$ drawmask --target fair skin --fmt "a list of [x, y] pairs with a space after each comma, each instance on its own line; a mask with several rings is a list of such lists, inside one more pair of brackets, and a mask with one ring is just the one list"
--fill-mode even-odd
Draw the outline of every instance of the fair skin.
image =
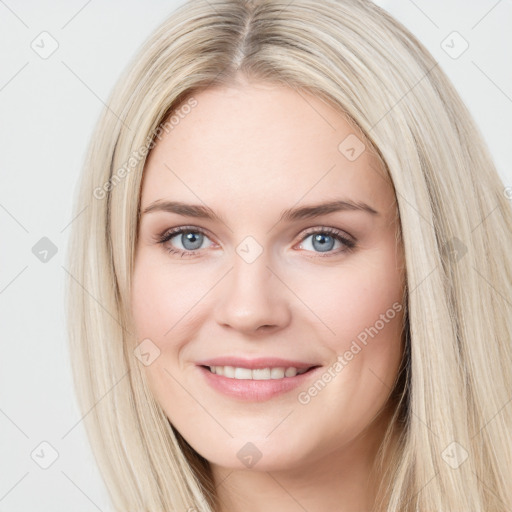
[[[208, 207], [225, 220], [199, 218], [156, 209], [141, 215], [132, 288], [132, 311], [139, 341], [149, 337], [161, 354], [144, 369], [153, 394], [176, 429], [196, 451], [210, 462], [220, 500], [220, 512], [262, 512], [270, 509], [284, 512], [369, 511], [375, 498], [376, 482], [369, 473], [390, 414], [383, 412], [397, 374], [403, 350], [401, 332], [403, 310], [389, 313], [403, 298], [403, 253], [396, 243], [395, 196], [390, 180], [368, 147], [352, 162], [337, 147], [351, 133], [363, 137], [339, 112], [312, 95], [283, 86], [251, 81], [227, 87], [210, 88], [194, 95], [198, 105], [156, 144], [146, 164], [141, 199], [141, 213], [154, 204], [169, 200]], [[299, 387], [262, 401], [238, 400], [209, 386], [196, 362], [220, 356], [257, 357], [268, 356], [316, 363], [322, 367]], [[367, 203], [376, 213], [353, 208], [324, 214], [311, 218], [279, 220], [283, 210], [337, 200]], [[351, 359], [318, 393], [308, 391], [353, 345], [353, 341], [373, 325], [377, 330]], [[263, 252], [250, 264], [237, 251], [238, 245], [250, 235]], [[262, 457], [250, 468], [237, 455], [250, 441]], [[184, 225], [189, 230], [158, 244], [157, 236]], [[352, 249], [322, 228], [332, 228], [356, 244]], [[196, 253], [192, 256], [170, 253], [170, 249]], [[323, 234], [323, 244], [315, 240], [315, 230]], [[385, 322], [375, 323], [386, 314]]]

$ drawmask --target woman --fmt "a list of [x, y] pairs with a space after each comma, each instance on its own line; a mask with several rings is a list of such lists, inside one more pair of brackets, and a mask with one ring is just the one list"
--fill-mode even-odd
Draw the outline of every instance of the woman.
[[512, 213], [497, 172], [468, 111], [433, 58], [409, 32], [374, 4], [364, 1], [191, 1], [176, 11], [150, 38], [115, 90], [93, 137], [76, 204], [77, 219], [70, 248], [70, 333], [77, 390], [93, 449], [117, 510], [259, 511], [264, 510], [506, 511], [512, 507], [511, 383]]

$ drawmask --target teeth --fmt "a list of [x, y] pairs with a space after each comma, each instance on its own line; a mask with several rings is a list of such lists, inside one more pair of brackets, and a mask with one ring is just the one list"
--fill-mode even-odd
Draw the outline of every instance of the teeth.
[[253, 369], [252, 372], [252, 379], [257, 380], [269, 380], [271, 377], [271, 372], [270, 368], [266, 368], [264, 369]]
[[217, 368], [219, 368], [224, 372], [223, 375], [230, 378], [235, 378], [235, 368], [230, 366], [225, 366], [227, 367], [210, 367], [211, 371], [216, 373], [217, 372]]
[[305, 373], [308, 369], [302, 369], [298, 370], [297, 368], [291, 367], [286, 368], [282, 367], [255, 369], [250, 369], [238, 367], [226, 366], [209, 366], [211, 372], [225, 377], [242, 380], [260, 380], [281, 379], [287, 377], [293, 377]]
[[[298, 371], [297, 369], [293, 367], [290, 367], [286, 369], [285, 374], [286, 377], [292, 377], [296, 375], [297, 375]], [[304, 373], [304, 371], [301, 372]], [[272, 373], [271, 374], [272, 376]]]
[[234, 369], [234, 378], [237, 379], [251, 379], [252, 377], [252, 373], [251, 369], [239, 368], [238, 367]]
[[272, 368], [270, 371], [270, 377], [271, 379], [275, 379], [284, 378], [285, 374], [285, 369], [283, 368]]

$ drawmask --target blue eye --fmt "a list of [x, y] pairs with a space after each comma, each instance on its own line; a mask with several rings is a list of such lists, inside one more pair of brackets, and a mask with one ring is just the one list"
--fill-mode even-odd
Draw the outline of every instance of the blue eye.
[[183, 231], [180, 235], [175, 235], [175, 237], [180, 236], [180, 241], [186, 250], [196, 250], [200, 248], [204, 240], [204, 235], [201, 233], [191, 232], [187, 232], [186, 236]]
[[[309, 232], [303, 239], [300, 247], [304, 248], [304, 245], [308, 245], [313, 249], [313, 252], [326, 253], [319, 256], [330, 256], [345, 252], [349, 252], [355, 248], [356, 242], [342, 235], [339, 230], [332, 228], [314, 228], [314, 230]], [[341, 249], [331, 252], [337, 242], [341, 245]], [[311, 238], [311, 242], [307, 244], [304, 242], [310, 238]]]
[[[312, 249], [308, 248], [307, 252], [321, 253], [320, 257], [331, 256], [352, 251], [356, 245], [355, 241], [345, 236], [337, 229], [324, 227], [326, 228], [314, 228], [308, 232], [302, 237], [300, 247], [304, 249], [304, 245], [309, 245]], [[165, 246], [166, 250], [170, 253], [182, 256], [194, 256], [201, 250], [204, 242], [209, 239], [206, 234], [201, 228], [184, 226], [166, 232], [157, 238], [157, 242]], [[177, 242], [170, 243], [174, 238], [181, 244], [182, 248], [178, 248], [173, 245]], [[336, 242], [342, 246], [333, 252]], [[304, 242], [310, 238], [313, 238], [309, 244]]]
[[305, 240], [312, 237], [312, 241], [311, 246], [316, 250], [320, 252], [326, 252], [332, 250], [337, 240], [333, 236], [322, 233], [317, 233], [309, 236]]
[[[196, 228], [190, 228], [184, 227], [165, 233], [158, 241], [159, 243], [166, 244], [166, 249], [171, 253], [178, 254], [183, 257], [193, 255], [201, 248], [205, 239], [207, 239], [205, 232]], [[173, 247], [173, 245], [167, 243], [176, 238], [182, 245], [183, 249]]]

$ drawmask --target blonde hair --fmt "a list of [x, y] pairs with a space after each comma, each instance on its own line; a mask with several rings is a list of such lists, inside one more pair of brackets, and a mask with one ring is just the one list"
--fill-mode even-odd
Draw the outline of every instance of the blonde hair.
[[[512, 328], [512, 212], [489, 152], [465, 105], [437, 63], [419, 41], [382, 9], [367, 0], [192, 0], [180, 7], [154, 32], [118, 82], [92, 138], [75, 202], [75, 220], [69, 248], [68, 323], [76, 390], [92, 448], [117, 511], [216, 511], [216, 491], [208, 462], [193, 450], [173, 427], [147, 388], [142, 365], [134, 355], [136, 341], [130, 313], [130, 296], [144, 163], [161, 132], [171, 130], [176, 108], [195, 102], [194, 94], [210, 86], [231, 84], [238, 69], [249, 77], [307, 91], [338, 109], [363, 131], [388, 172], [396, 193], [406, 265], [406, 349], [402, 382], [397, 391], [398, 403], [376, 466], [385, 472], [375, 510], [404, 511], [512, 511], [512, 399]], [[399, 443], [391, 445], [391, 433], [399, 432]]]

